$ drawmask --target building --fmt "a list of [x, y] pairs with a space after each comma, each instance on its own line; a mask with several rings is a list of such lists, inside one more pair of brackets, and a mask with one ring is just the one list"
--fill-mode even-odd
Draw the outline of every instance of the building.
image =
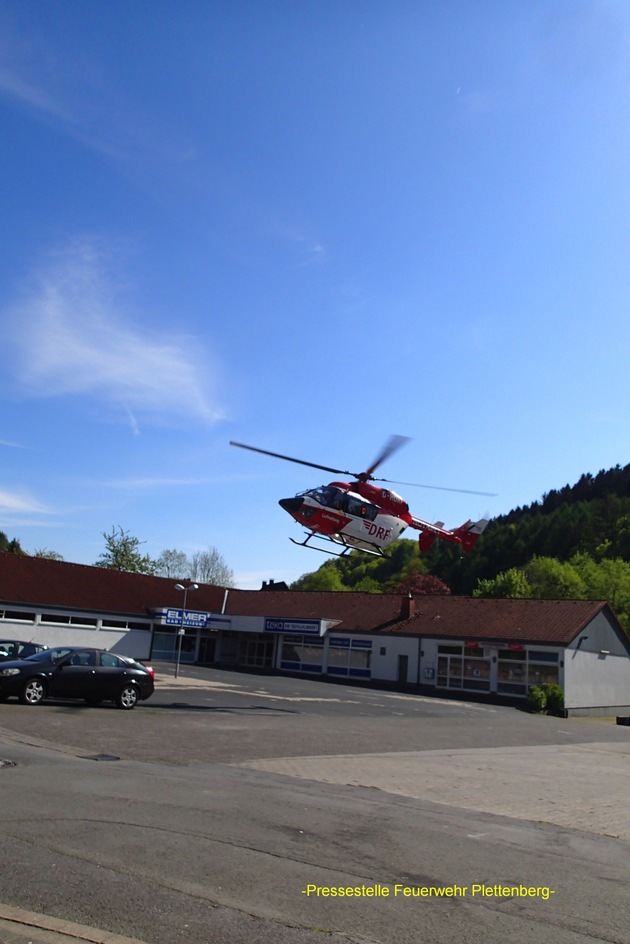
[[291, 592], [271, 582], [260, 592], [202, 585], [188, 591], [184, 614], [184, 595], [175, 580], [12, 554], [0, 554], [0, 638], [17, 638], [53, 645], [89, 645], [144, 659], [173, 661], [179, 648], [181, 662], [282, 671], [341, 680], [388, 683], [426, 694], [500, 698], [522, 704], [530, 686], [555, 681], [564, 689], [568, 713], [615, 714], [630, 709], [630, 641], [609, 605], [601, 601], [498, 600], [436, 595], [413, 598], [394, 594]]

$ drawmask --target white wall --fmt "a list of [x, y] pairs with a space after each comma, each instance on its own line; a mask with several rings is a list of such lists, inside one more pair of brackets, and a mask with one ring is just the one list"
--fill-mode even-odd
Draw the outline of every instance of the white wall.
[[127, 630], [107, 628], [85, 628], [44, 624], [29, 622], [2, 620], [0, 624], [0, 639], [13, 639], [33, 642], [50, 647], [65, 646], [79, 646], [110, 650], [121, 655], [125, 655], [144, 660], [150, 657], [152, 634], [150, 627], [146, 630]]
[[630, 663], [628, 642], [622, 632], [610, 622], [604, 613], [600, 613], [566, 649], [564, 659], [564, 680], [565, 706], [569, 709], [594, 708], [602, 707], [617, 708], [628, 707], [630, 703]]
[[626, 656], [590, 652], [572, 647], [565, 652], [565, 705], [567, 709], [602, 707], [619, 708], [630, 706], [630, 659]]
[[[360, 637], [372, 640], [372, 679], [393, 682], [397, 682], [399, 673], [399, 656], [408, 656], [407, 676], [406, 683], [414, 685], [417, 681], [417, 668], [419, 648], [419, 642], [418, 638], [389, 636], [385, 637], [371, 636]], [[384, 654], [380, 653], [384, 649]]]

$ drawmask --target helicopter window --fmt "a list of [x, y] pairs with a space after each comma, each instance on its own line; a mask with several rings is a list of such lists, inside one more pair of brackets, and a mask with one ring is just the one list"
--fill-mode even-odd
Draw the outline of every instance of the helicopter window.
[[345, 504], [345, 493], [340, 489], [334, 486], [322, 486], [312, 490], [307, 493], [319, 503], [327, 507], [339, 509], [343, 509]]
[[352, 494], [347, 494], [347, 501], [346, 510], [348, 514], [371, 521], [374, 520], [378, 513], [378, 508], [357, 496]]

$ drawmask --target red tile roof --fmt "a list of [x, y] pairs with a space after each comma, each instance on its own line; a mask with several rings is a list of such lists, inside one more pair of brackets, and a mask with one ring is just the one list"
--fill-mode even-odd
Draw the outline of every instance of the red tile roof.
[[616, 623], [616, 619], [604, 601], [571, 600], [483, 599], [464, 597], [434, 595], [415, 598], [413, 616], [386, 630], [392, 633], [455, 638], [473, 641], [509, 641], [551, 643], [565, 645], [571, 642], [597, 614], [606, 608], [611, 619]]
[[229, 590], [227, 613], [235, 615], [260, 616], [341, 620], [344, 629], [371, 632], [375, 629], [400, 619], [403, 599], [401, 595], [322, 591], [305, 592], [299, 591], [266, 591]]
[[[480, 599], [446, 595], [419, 596], [410, 601], [400, 594], [385, 595], [345, 592], [280, 592], [266, 591], [262, 600], [258, 591], [230, 590], [228, 600], [227, 612], [231, 614], [339, 619], [338, 631], [454, 638], [473, 641], [510, 641], [567, 644], [608, 604], [601, 601]], [[410, 602], [413, 615], [408, 617]]]
[[[261, 591], [229, 589], [213, 586], [203, 585], [188, 595], [187, 607], [217, 614], [224, 610], [229, 615], [340, 620], [338, 631], [454, 638], [475, 641], [516, 641], [567, 645], [604, 607], [616, 625], [615, 617], [602, 601], [498, 600], [439, 595], [417, 597], [411, 601], [399, 594], [376, 594], [345, 592], [305, 592], [268, 589]], [[182, 607], [183, 593], [175, 589], [176, 580], [0, 552], [0, 604], [72, 609], [88, 612], [146, 616], [150, 608]]]
[[[175, 589], [176, 579], [159, 577], [0, 552], [0, 602], [55, 608], [68, 608], [86, 611], [147, 616], [147, 607], [181, 607], [184, 593]], [[187, 607], [210, 612], [220, 612], [225, 592], [223, 588], [200, 584], [200, 589], [188, 594]]]

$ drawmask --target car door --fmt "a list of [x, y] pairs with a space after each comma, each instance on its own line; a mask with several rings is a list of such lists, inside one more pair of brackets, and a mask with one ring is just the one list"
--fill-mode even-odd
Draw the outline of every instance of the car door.
[[87, 698], [94, 689], [96, 678], [96, 650], [86, 649], [84, 650], [75, 650], [59, 663], [51, 676], [49, 684], [49, 694], [54, 697], [67, 698]]
[[97, 670], [99, 699], [103, 700], [116, 698], [122, 686], [132, 677], [129, 664], [110, 651], [99, 651], [98, 656], [98, 666]]

